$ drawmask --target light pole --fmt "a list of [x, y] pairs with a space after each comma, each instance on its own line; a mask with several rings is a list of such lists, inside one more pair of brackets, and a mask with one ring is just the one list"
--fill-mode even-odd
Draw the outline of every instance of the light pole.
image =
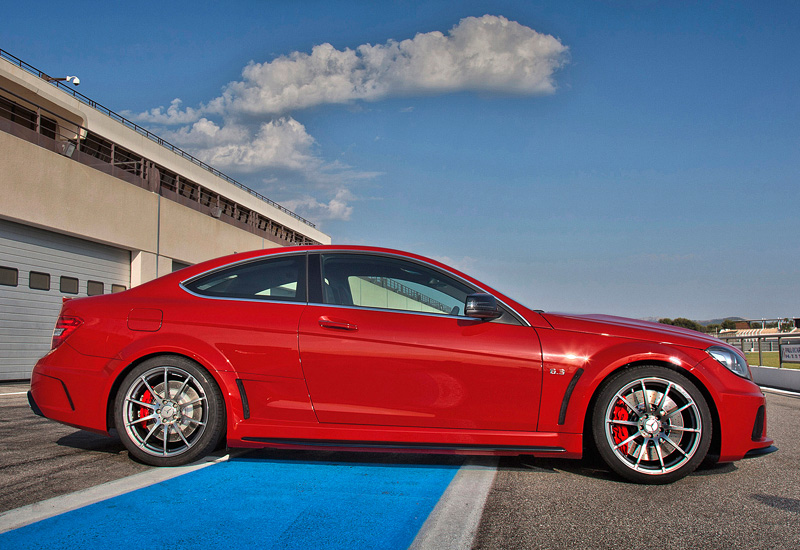
[[49, 82], [55, 82], [62, 81], [69, 82], [76, 86], [80, 85], [80, 79], [76, 76], [70, 76], [55, 78], [57, 77], [52, 77], [45, 75], [42, 77]]

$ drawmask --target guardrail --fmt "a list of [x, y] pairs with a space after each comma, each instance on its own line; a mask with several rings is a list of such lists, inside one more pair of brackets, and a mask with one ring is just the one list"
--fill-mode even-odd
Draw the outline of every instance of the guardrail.
[[20, 59], [5, 51], [0, 48], [0, 57], [69, 94], [79, 101], [106, 115], [176, 154], [222, 179], [247, 192], [257, 198], [311, 227], [316, 228], [315, 224], [230, 177], [153, 133], [82, 94], [60, 81], [54, 80], [50, 76]]
[[[780, 354], [780, 347], [783, 340], [793, 340], [800, 344], [800, 333], [794, 333], [779, 333], [760, 335], [718, 335], [717, 337], [722, 340], [741, 349], [743, 353], [753, 353], [758, 352], [759, 365], [763, 365], [763, 351], [774, 351], [772, 348], [772, 343], [777, 343], [777, 350], [779, 354], [779, 368], [782, 368], [783, 364]], [[765, 350], [765, 343], [769, 343], [769, 349]], [[749, 343], [749, 349], [745, 349]], [[736, 341], [738, 344], [731, 343]]]

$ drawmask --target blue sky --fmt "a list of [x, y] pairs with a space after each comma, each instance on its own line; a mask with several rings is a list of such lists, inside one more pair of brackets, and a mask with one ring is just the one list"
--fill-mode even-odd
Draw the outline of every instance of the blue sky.
[[139, 2], [135, 6], [102, 2], [51, 3], [34, 17], [20, 9], [5, 14], [0, 47], [50, 74], [78, 74], [84, 94], [137, 120], [254, 188], [317, 222], [338, 243], [372, 244], [410, 250], [449, 262], [535, 309], [609, 313], [637, 317], [800, 317], [800, 30], [800, 3], [786, 2], [442, 2], [418, 2]]

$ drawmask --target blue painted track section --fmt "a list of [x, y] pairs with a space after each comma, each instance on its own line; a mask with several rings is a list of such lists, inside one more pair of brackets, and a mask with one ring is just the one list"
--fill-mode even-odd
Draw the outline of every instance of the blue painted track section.
[[240, 458], [217, 464], [0, 535], [0, 549], [83, 549], [104, 548], [124, 550], [202, 548], [227, 549], [404, 549], [408, 547], [460, 466], [454, 462], [380, 463], [314, 460], [308, 461]]

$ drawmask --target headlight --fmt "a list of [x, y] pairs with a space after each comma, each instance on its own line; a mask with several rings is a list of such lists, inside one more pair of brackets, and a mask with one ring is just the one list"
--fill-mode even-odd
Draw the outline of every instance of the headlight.
[[744, 357], [732, 350], [728, 348], [720, 346], [712, 346], [706, 350], [711, 356], [728, 369], [734, 373], [744, 378], [752, 379], [750, 370]]

